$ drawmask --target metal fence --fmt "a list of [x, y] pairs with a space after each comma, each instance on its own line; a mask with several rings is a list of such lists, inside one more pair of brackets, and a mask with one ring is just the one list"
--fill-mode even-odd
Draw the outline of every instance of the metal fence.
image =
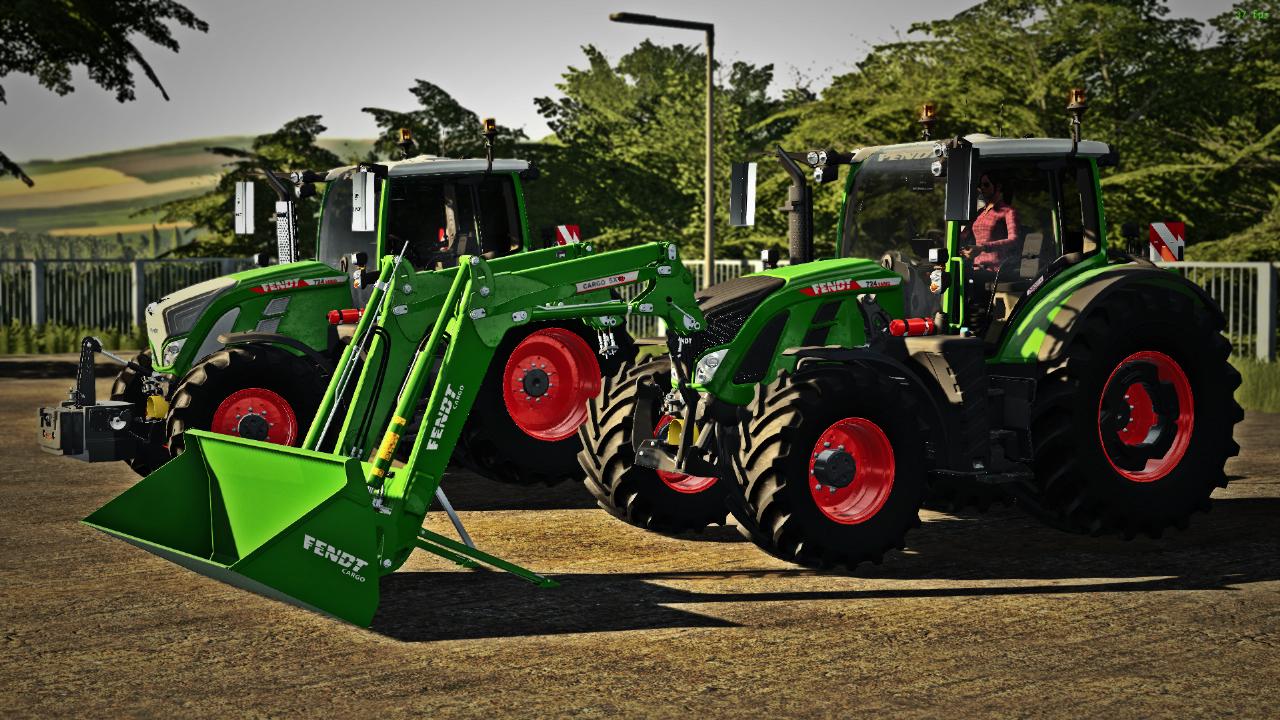
[[[0, 261], [0, 322], [7, 324], [15, 320], [36, 325], [55, 323], [127, 331], [142, 324], [146, 304], [180, 288], [253, 266], [251, 260], [235, 258], [202, 258], [194, 259], [115, 261], [66, 260]], [[1236, 355], [1268, 359], [1274, 358], [1277, 344], [1277, 265], [1263, 262], [1187, 262], [1161, 263], [1204, 288], [1222, 308], [1228, 322], [1225, 331]], [[720, 260], [715, 262], [714, 281], [718, 283], [763, 269], [759, 260]], [[650, 318], [630, 317], [627, 326], [634, 337], [650, 337], [664, 334], [660, 322]], [[703, 264], [699, 259], [684, 261], [693, 275], [697, 288], [702, 285]], [[629, 298], [639, 289], [627, 286], [622, 293]]]
[[50, 323], [127, 331], [143, 324], [146, 305], [169, 293], [196, 283], [250, 267], [253, 261], [236, 258], [199, 258], [193, 259], [117, 261], [67, 260], [0, 261], [0, 322], [7, 324], [13, 321], [35, 325]]
[[1203, 262], [1186, 261], [1157, 263], [1163, 267], [1174, 270], [1201, 287], [1218, 303], [1226, 318], [1224, 333], [1233, 344], [1233, 354], [1240, 356], [1252, 356], [1261, 360], [1269, 360], [1275, 357], [1277, 338], [1277, 265], [1265, 262]]

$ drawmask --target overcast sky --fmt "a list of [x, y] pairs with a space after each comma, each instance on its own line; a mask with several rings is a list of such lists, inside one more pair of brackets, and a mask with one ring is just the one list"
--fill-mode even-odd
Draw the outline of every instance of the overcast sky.
[[[175, 33], [182, 50], [178, 55], [145, 43], [140, 46], [173, 99], [167, 103], [139, 71], [136, 102], [120, 104], [77, 71], [74, 92], [61, 98], [22, 75], [2, 79], [9, 103], [0, 107], [0, 149], [16, 159], [61, 158], [201, 137], [264, 133], [301, 114], [320, 113], [331, 137], [373, 137], [376, 128], [361, 106], [408, 110], [415, 104], [407, 89], [417, 77], [439, 84], [469, 109], [538, 138], [549, 132], [533, 104], [534, 97], [556, 95], [555, 85], [567, 66], [584, 64], [581, 46], [593, 43], [614, 60], [648, 36], [658, 43], [702, 43], [702, 33], [611, 23], [609, 12], [628, 11], [716, 23], [716, 59], [775, 65], [775, 79], [787, 86], [798, 73], [820, 91], [832, 76], [850, 71], [874, 43], [893, 39], [916, 21], [946, 17], [972, 4], [962, 0], [803, 1], [747, 0], [704, 2], [661, 0], [468, 1], [244, 0], [182, 0], [211, 26], [207, 35], [183, 29]], [[1230, 8], [1230, 0], [1170, 0], [1174, 15], [1206, 19]]]

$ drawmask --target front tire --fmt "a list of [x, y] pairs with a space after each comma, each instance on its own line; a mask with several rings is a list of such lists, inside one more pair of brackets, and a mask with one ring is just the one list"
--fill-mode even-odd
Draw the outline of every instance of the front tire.
[[[724, 524], [728, 513], [725, 501], [726, 480], [667, 474], [635, 464], [635, 442], [653, 437], [660, 428], [633, 428], [633, 413], [640, 399], [638, 390], [641, 383], [649, 383], [670, 389], [671, 365], [666, 356], [625, 363], [617, 374], [605, 379], [602, 391], [591, 403], [588, 420], [579, 430], [583, 448], [578, 457], [586, 476], [585, 484], [601, 508], [615, 517], [634, 526], [659, 533], [676, 533], [702, 530], [709, 525]], [[652, 417], [659, 418], [658, 408], [654, 406]]]
[[231, 435], [295, 446], [299, 446], [304, 438], [326, 389], [326, 382], [320, 370], [312, 363], [275, 346], [250, 344], [233, 346], [214, 353], [193, 367], [183, 378], [174, 394], [167, 422], [170, 454], [176, 456], [184, 449], [183, 432], [192, 429], [211, 430]]
[[1012, 488], [1019, 504], [1034, 516], [1058, 528], [1077, 533], [1160, 536], [1167, 527], [1185, 528], [1192, 513], [1208, 510], [1212, 491], [1227, 484], [1223, 464], [1240, 451], [1231, 434], [1244, 413], [1232, 397], [1241, 377], [1227, 362], [1231, 346], [1221, 334], [1222, 320], [1214, 311], [1176, 292], [1150, 287], [1121, 290], [1087, 311], [1081, 329], [1040, 380], [1032, 420], [1035, 479], [1030, 485]]
[[925, 429], [921, 424], [917, 396], [912, 389], [875, 370], [855, 366], [827, 364], [783, 376], [762, 391], [753, 407], [738, 459], [743, 469], [743, 504], [734, 512], [745, 535], [768, 553], [786, 561], [816, 567], [844, 566], [851, 570], [865, 560], [878, 564], [887, 550], [903, 547], [906, 533], [919, 524], [918, 514], [927, 490]]

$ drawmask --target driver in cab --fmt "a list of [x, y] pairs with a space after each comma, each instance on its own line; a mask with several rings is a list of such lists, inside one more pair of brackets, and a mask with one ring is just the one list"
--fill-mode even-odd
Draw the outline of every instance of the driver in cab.
[[979, 193], [983, 205], [977, 217], [961, 234], [961, 242], [973, 242], [961, 248], [963, 257], [972, 261], [974, 270], [996, 273], [1004, 262], [1014, 253], [1019, 238], [1017, 211], [1005, 201], [1001, 181], [991, 173], [983, 173], [980, 178]]

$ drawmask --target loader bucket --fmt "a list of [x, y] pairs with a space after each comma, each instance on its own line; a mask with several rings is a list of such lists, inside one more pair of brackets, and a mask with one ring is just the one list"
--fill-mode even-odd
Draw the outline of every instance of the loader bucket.
[[199, 431], [188, 431], [185, 451], [85, 519], [85, 523], [204, 575], [363, 626], [369, 625], [378, 603], [377, 531], [375, 515], [359, 461], [322, 453]]

